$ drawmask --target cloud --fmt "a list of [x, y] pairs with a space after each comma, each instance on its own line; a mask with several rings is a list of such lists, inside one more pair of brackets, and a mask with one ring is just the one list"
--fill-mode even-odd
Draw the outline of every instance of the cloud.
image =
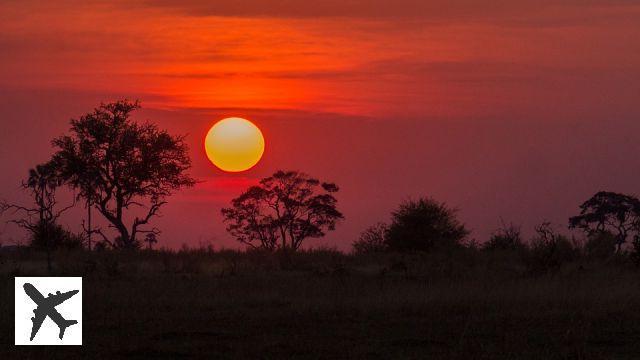
[[309, 2], [302, 2], [298, 0], [282, 0], [278, 1], [266, 0], [214, 1], [202, 0], [143, 0], [138, 6], [169, 9], [193, 16], [267, 17], [302, 18], [335, 17], [389, 19], [412, 19], [438, 22], [461, 21], [513, 21], [526, 23], [537, 17], [537, 24], [548, 22], [559, 23], [553, 19], [594, 20], [588, 9], [621, 9], [626, 10], [630, 7], [638, 8], [635, 0], [533, 0], [511, 1], [443, 0], [399, 0], [391, 2], [387, 0], [321, 0]]
[[173, 78], [200, 79], [231, 79], [254, 78], [290, 80], [310, 80], [350, 82], [369, 82], [375, 80], [405, 80], [423, 81], [425, 77], [442, 80], [451, 83], [489, 83], [523, 81], [535, 80], [545, 76], [578, 75], [586, 76], [593, 72], [594, 68], [583, 68], [576, 66], [565, 68], [500, 61], [465, 60], [451, 61], [424, 61], [395, 58], [385, 60], [368, 62], [355, 67], [351, 67], [339, 70], [277, 71], [215, 72], [188, 72], [155, 74], [154, 76]]

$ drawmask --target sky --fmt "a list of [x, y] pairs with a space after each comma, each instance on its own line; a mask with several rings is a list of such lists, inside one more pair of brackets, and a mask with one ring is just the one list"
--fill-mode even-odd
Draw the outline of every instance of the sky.
[[[246, 188], [279, 169], [299, 170], [341, 186], [337, 198], [346, 219], [326, 238], [308, 240], [310, 246], [332, 246], [346, 251], [364, 228], [378, 221], [389, 221], [389, 213], [402, 201], [427, 195], [459, 209], [459, 217], [472, 231], [471, 237], [481, 242], [503, 222], [519, 224], [527, 234], [537, 222], [550, 221], [562, 230], [583, 201], [599, 190], [639, 194], [640, 146], [640, 3], [630, 0], [520, 0], [483, 2], [472, 0], [330, 0], [310, 2], [287, 0], [206, 1], [202, 0], [122, 1], [4, 1], [0, 8], [0, 198], [16, 202], [28, 201], [18, 186], [30, 167], [47, 160], [53, 151], [50, 140], [68, 131], [69, 122], [104, 102], [125, 98], [141, 100], [143, 107], [133, 118], [151, 121], [173, 133], [187, 135], [193, 164], [191, 172], [201, 183], [172, 197], [154, 224], [161, 229], [160, 244], [168, 247], [211, 245], [217, 248], [239, 246], [224, 230], [219, 210]], [[265, 156], [255, 168], [240, 174], [222, 173], [207, 160], [202, 143], [207, 131], [216, 121], [229, 116], [246, 117], [261, 128], [266, 138]], [[1, 220], [0, 242], [24, 241], [25, 233]], [[79, 208], [62, 220], [74, 229], [84, 214]]]

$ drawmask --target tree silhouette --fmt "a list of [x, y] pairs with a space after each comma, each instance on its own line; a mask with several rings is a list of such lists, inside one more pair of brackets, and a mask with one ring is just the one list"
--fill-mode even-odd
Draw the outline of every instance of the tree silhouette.
[[612, 192], [601, 191], [597, 193], [580, 206], [581, 211], [579, 215], [569, 218], [569, 227], [583, 229], [589, 236], [598, 233], [610, 232], [615, 236], [617, 245], [617, 252], [626, 241], [631, 232], [637, 232], [640, 228], [640, 200], [633, 196]]
[[503, 250], [515, 250], [523, 247], [520, 227], [515, 225], [512, 223], [507, 225], [506, 223], [502, 222], [502, 226], [493, 233], [491, 235], [488, 241], [483, 244], [481, 248], [486, 251]]
[[579, 254], [579, 249], [576, 243], [571, 240], [566, 236], [557, 232], [549, 221], [545, 221], [535, 227], [536, 236], [530, 241], [529, 245], [528, 262], [532, 270], [539, 271], [556, 271], [564, 264], [576, 259]]
[[157, 243], [158, 242], [157, 237], [158, 234], [154, 232], [150, 232], [152, 233], [147, 233], [145, 237], [144, 242], [146, 242], [148, 247], [148, 250], [152, 250], [153, 249], [153, 245]]
[[336, 208], [337, 201], [332, 194], [338, 191], [338, 187], [332, 183], [326, 183], [310, 177], [306, 174], [295, 171], [279, 171], [270, 176], [261, 180], [259, 185], [251, 187], [238, 197], [232, 200], [232, 207], [221, 209], [227, 231], [239, 241], [251, 247], [264, 249], [272, 251], [277, 249], [288, 250], [297, 250], [305, 239], [325, 236], [325, 231], [335, 229], [336, 222], [344, 217]]
[[448, 208], [445, 204], [429, 198], [422, 198], [416, 201], [407, 201], [401, 204], [398, 210], [392, 213], [392, 222], [387, 232], [387, 246], [390, 251], [427, 251], [437, 248], [448, 248], [458, 246], [469, 233], [464, 226], [455, 216], [457, 210]]
[[56, 208], [58, 204], [56, 197], [56, 191], [62, 184], [57, 169], [57, 164], [51, 161], [29, 169], [28, 179], [22, 182], [22, 187], [33, 199], [33, 206], [25, 206], [9, 203], [5, 201], [0, 202], [0, 213], [11, 211], [15, 214], [21, 213], [22, 217], [10, 221], [27, 230], [31, 235], [31, 246], [42, 248], [47, 251], [48, 266], [51, 270], [50, 252], [54, 248], [71, 238], [71, 234], [58, 225], [57, 221], [63, 212], [71, 208], [73, 204], [60, 209]]
[[387, 251], [386, 234], [388, 231], [388, 225], [382, 222], [378, 222], [364, 230], [360, 235], [358, 239], [352, 243], [353, 249], [356, 254], [381, 253]]
[[[158, 231], [144, 228], [166, 202], [165, 198], [180, 188], [193, 186], [196, 181], [184, 172], [191, 166], [187, 147], [182, 136], [173, 136], [149, 123], [139, 124], [131, 120], [130, 116], [133, 111], [140, 108], [139, 103], [124, 100], [101, 105], [93, 111], [76, 120], [71, 120], [71, 134], [59, 137], [52, 142], [59, 149], [53, 158], [60, 166], [60, 173], [66, 183], [79, 191], [79, 196], [85, 198], [120, 234], [114, 241], [110, 241], [100, 229], [95, 230], [111, 247], [134, 248], [139, 246], [137, 234]], [[142, 217], [135, 216], [127, 225], [124, 216], [124, 212], [134, 207], [144, 208]]]

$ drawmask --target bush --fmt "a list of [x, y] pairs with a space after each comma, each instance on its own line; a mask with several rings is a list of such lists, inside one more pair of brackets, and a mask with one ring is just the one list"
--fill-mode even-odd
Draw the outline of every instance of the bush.
[[52, 250], [61, 248], [68, 249], [78, 249], [83, 247], [83, 240], [81, 236], [70, 232], [60, 225], [55, 223], [45, 223], [35, 228], [35, 230], [32, 234], [30, 243], [31, 247], [42, 249], [47, 249], [47, 247]]
[[499, 250], [515, 250], [519, 249], [523, 247], [520, 228], [512, 224], [507, 226], [505, 225], [492, 234], [490, 238], [487, 242], [482, 245], [482, 250], [488, 251]]
[[410, 251], [430, 251], [436, 249], [443, 249], [462, 246], [462, 240], [470, 233], [456, 217], [456, 210], [447, 207], [445, 203], [441, 203], [429, 198], [422, 198], [416, 201], [409, 201], [402, 203], [396, 211], [392, 213], [392, 222], [386, 234], [386, 241], [389, 251], [405, 252]]
[[386, 237], [386, 233], [388, 230], [388, 226], [382, 222], [378, 222], [364, 230], [360, 235], [359, 239], [352, 244], [354, 253], [358, 254], [379, 253], [387, 251]]
[[586, 256], [592, 259], [597, 259], [601, 260], [609, 258], [614, 255], [616, 251], [616, 247], [618, 242], [616, 237], [612, 233], [608, 232], [598, 232], [592, 234], [588, 237], [584, 247], [585, 252]]
[[579, 248], [570, 240], [566, 236], [556, 233], [551, 227], [549, 223], [544, 223], [536, 227], [537, 236], [531, 242], [529, 248], [529, 265], [532, 270], [539, 271], [557, 270], [564, 264], [573, 261], [579, 257]]

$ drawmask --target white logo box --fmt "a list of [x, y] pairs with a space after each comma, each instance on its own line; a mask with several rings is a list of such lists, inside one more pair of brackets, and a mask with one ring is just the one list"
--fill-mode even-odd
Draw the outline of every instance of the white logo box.
[[[15, 345], [82, 345], [82, 277], [15, 277]], [[38, 300], [40, 293], [44, 299], [51, 295], [50, 299], [65, 300], [53, 307], [65, 321], [63, 338], [60, 339], [61, 328], [57, 324], [47, 313], [32, 341], [30, 338], [32, 334], [33, 324], [32, 318], [36, 317], [34, 311], [39, 305], [25, 292], [25, 284], [31, 284], [32, 286], [27, 285], [28, 291]], [[40, 312], [46, 313], [48, 309], [43, 305], [44, 310]], [[71, 324], [73, 320], [78, 323]]]

